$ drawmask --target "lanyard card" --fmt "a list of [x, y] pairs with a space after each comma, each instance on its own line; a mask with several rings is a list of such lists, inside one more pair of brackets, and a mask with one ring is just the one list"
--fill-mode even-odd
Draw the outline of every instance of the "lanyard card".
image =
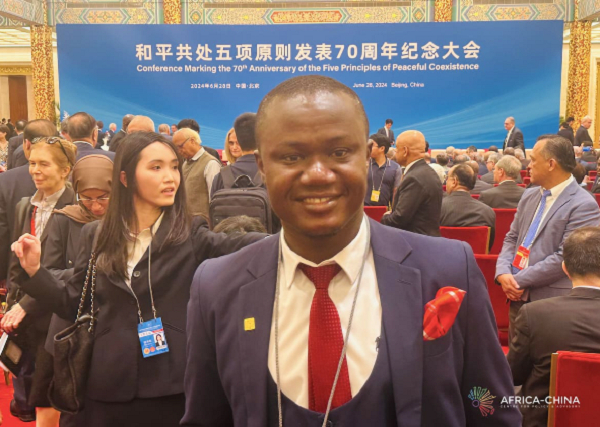
[[530, 253], [528, 249], [521, 245], [518, 249], [513, 262], [513, 266], [519, 270], [523, 270], [527, 264]]
[[138, 324], [138, 334], [141, 345], [142, 353], [144, 358], [155, 356], [159, 354], [168, 352], [169, 350], [166, 340], [161, 318], [153, 319], [149, 321]]
[[380, 191], [376, 190], [372, 190], [371, 199], [372, 202], [379, 202], [380, 195]]

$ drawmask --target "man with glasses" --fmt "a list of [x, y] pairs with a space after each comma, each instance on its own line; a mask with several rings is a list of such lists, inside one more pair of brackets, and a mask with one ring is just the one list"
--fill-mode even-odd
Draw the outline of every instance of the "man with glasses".
[[198, 133], [187, 127], [176, 132], [173, 136], [173, 142], [176, 146], [178, 151], [186, 160], [183, 166], [183, 177], [185, 184], [188, 202], [192, 215], [196, 216], [201, 215], [208, 217], [210, 196], [210, 189], [216, 175], [220, 172], [221, 164], [202, 147], [202, 142]]
[[71, 140], [77, 147], [77, 160], [88, 155], [95, 154], [99, 154], [104, 155], [114, 161], [115, 153], [103, 150], [97, 150], [96, 146], [98, 142], [98, 129], [96, 120], [90, 114], [83, 112], [77, 112], [69, 117], [68, 122], [68, 133]]

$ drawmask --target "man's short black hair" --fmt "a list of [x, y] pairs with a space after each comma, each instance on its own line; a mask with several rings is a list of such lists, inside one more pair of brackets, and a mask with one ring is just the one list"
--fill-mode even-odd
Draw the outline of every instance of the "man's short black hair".
[[437, 164], [438, 164], [443, 167], [447, 166], [449, 162], [449, 158], [448, 158], [447, 154], [443, 153], [439, 154], [436, 157]]
[[218, 233], [224, 233], [228, 235], [243, 235], [250, 232], [266, 233], [266, 230], [263, 224], [256, 218], [241, 215], [227, 218], [223, 220], [213, 228], [213, 232]]
[[537, 141], [546, 140], [542, 153], [546, 159], [553, 158], [565, 172], [571, 173], [577, 164], [575, 158], [573, 146], [569, 140], [561, 136], [554, 134], [548, 134], [538, 137]]
[[498, 146], [492, 145], [488, 148], [488, 151], [492, 151], [498, 153], [499, 151], [497, 147]]
[[74, 141], [82, 139], [90, 138], [94, 130], [97, 125], [97, 123], [93, 116], [85, 112], [77, 112], [69, 117], [68, 124], [68, 133], [70, 138]]
[[469, 191], [473, 189], [476, 183], [477, 176], [476, 176], [472, 167], [468, 164], [461, 164], [451, 169], [449, 174], [457, 179], [459, 185], [468, 189]]
[[429, 152], [430, 145], [428, 141], [425, 141], [425, 148], [424, 152], [427, 153]]
[[580, 184], [581, 184], [585, 178], [585, 177], [587, 173], [586, 169], [581, 163], [577, 163], [577, 164], [574, 169], [573, 168], [572, 174], [579, 185]]
[[393, 126], [393, 120], [391, 119], [386, 119], [385, 124], [392, 124]]
[[16, 130], [22, 132], [24, 129], [26, 125], [26, 121], [22, 120], [18, 120], [15, 124], [15, 126]]
[[256, 113], [244, 113], [239, 116], [236, 119], [233, 126], [234, 127], [238, 142], [242, 151], [252, 151], [257, 149], [255, 136], [256, 118]]
[[570, 123], [574, 121], [574, 117], [571, 116], [569, 117], [565, 120], [565, 122]]
[[57, 129], [55, 124], [50, 121], [46, 119], [37, 119], [28, 122], [24, 129], [24, 141], [27, 140], [31, 142], [38, 137], [49, 137], [58, 135]]
[[[301, 95], [309, 96], [321, 93], [329, 93], [333, 94], [342, 93], [351, 98], [354, 102], [360, 117], [364, 121], [365, 129], [365, 133], [364, 137], [368, 138], [369, 122], [361, 100], [356, 93], [352, 89], [340, 82], [332, 78], [321, 75], [301, 75], [287, 80], [279, 84], [273, 89], [262, 99], [257, 112], [257, 118], [256, 129], [260, 129], [262, 125], [266, 120], [269, 107], [273, 102], [279, 98], [289, 99]], [[258, 139], [257, 144], [261, 144]]]
[[478, 150], [476, 146], [472, 145], [467, 148], [467, 151], [471, 152], [475, 152], [475, 154]]
[[567, 270], [572, 277], [580, 277], [591, 276], [600, 277], [600, 227], [583, 227], [573, 231], [566, 239], [563, 248], [563, 259]]
[[99, 130], [102, 130], [104, 128], [104, 124], [103, 121], [97, 121], [97, 123], [96, 123], [98, 127]]
[[200, 134], [200, 127], [196, 120], [192, 119], [182, 119], [177, 125], [178, 130], [180, 130], [184, 128], [188, 128], [193, 130]]
[[560, 124], [560, 126], [562, 129], [566, 129], [570, 127], [569, 123], [565, 121]]
[[379, 147], [385, 147], [384, 153], [387, 154], [391, 146], [391, 141], [385, 135], [381, 134], [371, 134], [373, 135], [369, 136], [369, 140], [373, 140], [377, 145]]

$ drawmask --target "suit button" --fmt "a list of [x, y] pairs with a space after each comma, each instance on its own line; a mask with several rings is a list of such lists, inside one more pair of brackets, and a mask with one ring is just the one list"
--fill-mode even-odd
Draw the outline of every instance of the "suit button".
[[136, 271], [133, 273], [133, 277], [137, 278], [140, 277], [140, 273], [139, 271]]

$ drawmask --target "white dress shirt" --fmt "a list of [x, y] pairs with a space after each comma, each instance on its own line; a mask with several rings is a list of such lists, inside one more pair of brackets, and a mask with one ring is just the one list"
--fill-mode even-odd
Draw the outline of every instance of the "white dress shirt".
[[40, 239], [53, 211], [58, 201], [65, 191], [66, 187], [63, 187], [62, 189], [49, 196], [45, 197], [38, 190], [31, 199], [30, 203], [37, 208], [35, 216], [35, 235]]
[[407, 175], [406, 174], [413, 165], [421, 159], [417, 159], [410, 163], [405, 167], [403, 171], [403, 175]]
[[133, 271], [148, 248], [161, 223], [164, 216], [164, 211], [159, 217], [151, 228], [147, 228], [141, 231], [137, 236], [132, 233], [133, 240], [127, 240], [127, 252], [128, 256], [127, 263], [127, 277], [125, 281], [128, 287], [131, 289], [131, 278]]
[[[550, 189], [551, 193], [546, 199], [546, 202], [540, 223], [540, 225], [536, 232], [536, 237], [539, 232], [544, 221], [550, 209], [560, 195], [566, 188], [569, 185], [574, 181], [574, 177], [571, 175], [568, 179]], [[539, 210], [540, 205], [539, 203], [533, 217], [534, 219]], [[540, 187], [540, 193], [543, 193], [546, 189]]]
[[[279, 304], [279, 366], [282, 393], [299, 406], [308, 408], [308, 347], [310, 312], [316, 286], [297, 267], [300, 262], [313, 267], [317, 265], [292, 252], [286, 242], [283, 230], [280, 237], [283, 261], [279, 267], [281, 276]], [[377, 338], [381, 335], [382, 310], [372, 250], [370, 248], [364, 268], [346, 355], [352, 396], [356, 395], [372, 373], [377, 356]], [[357, 285], [357, 278], [362, 264], [367, 236], [366, 225], [364, 219], [357, 236], [340, 252], [329, 260], [322, 262], [319, 266], [336, 262], [342, 269], [329, 285], [328, 292], [338, 311], [340, 318], [342, 333], [345, 337]], [[275, 311], [274, 309], [269, 347], [268, 366], [272, 377], [276, 382], [275, 335]]]
[[[211, 161], [207, 163], [204, 172], [204, 176], [208, 189], [209, 197], [209, 201], [211, 196], [210, 192], [211, 190], [213, 181], [215, 177], [221, 171], [221, 166], [215, 158], [215, 161]], [[193, 161], [197, 161], [201, 156], [205, 154], [212, 157], [202, 146], [199, 151], [189, 160]]]

